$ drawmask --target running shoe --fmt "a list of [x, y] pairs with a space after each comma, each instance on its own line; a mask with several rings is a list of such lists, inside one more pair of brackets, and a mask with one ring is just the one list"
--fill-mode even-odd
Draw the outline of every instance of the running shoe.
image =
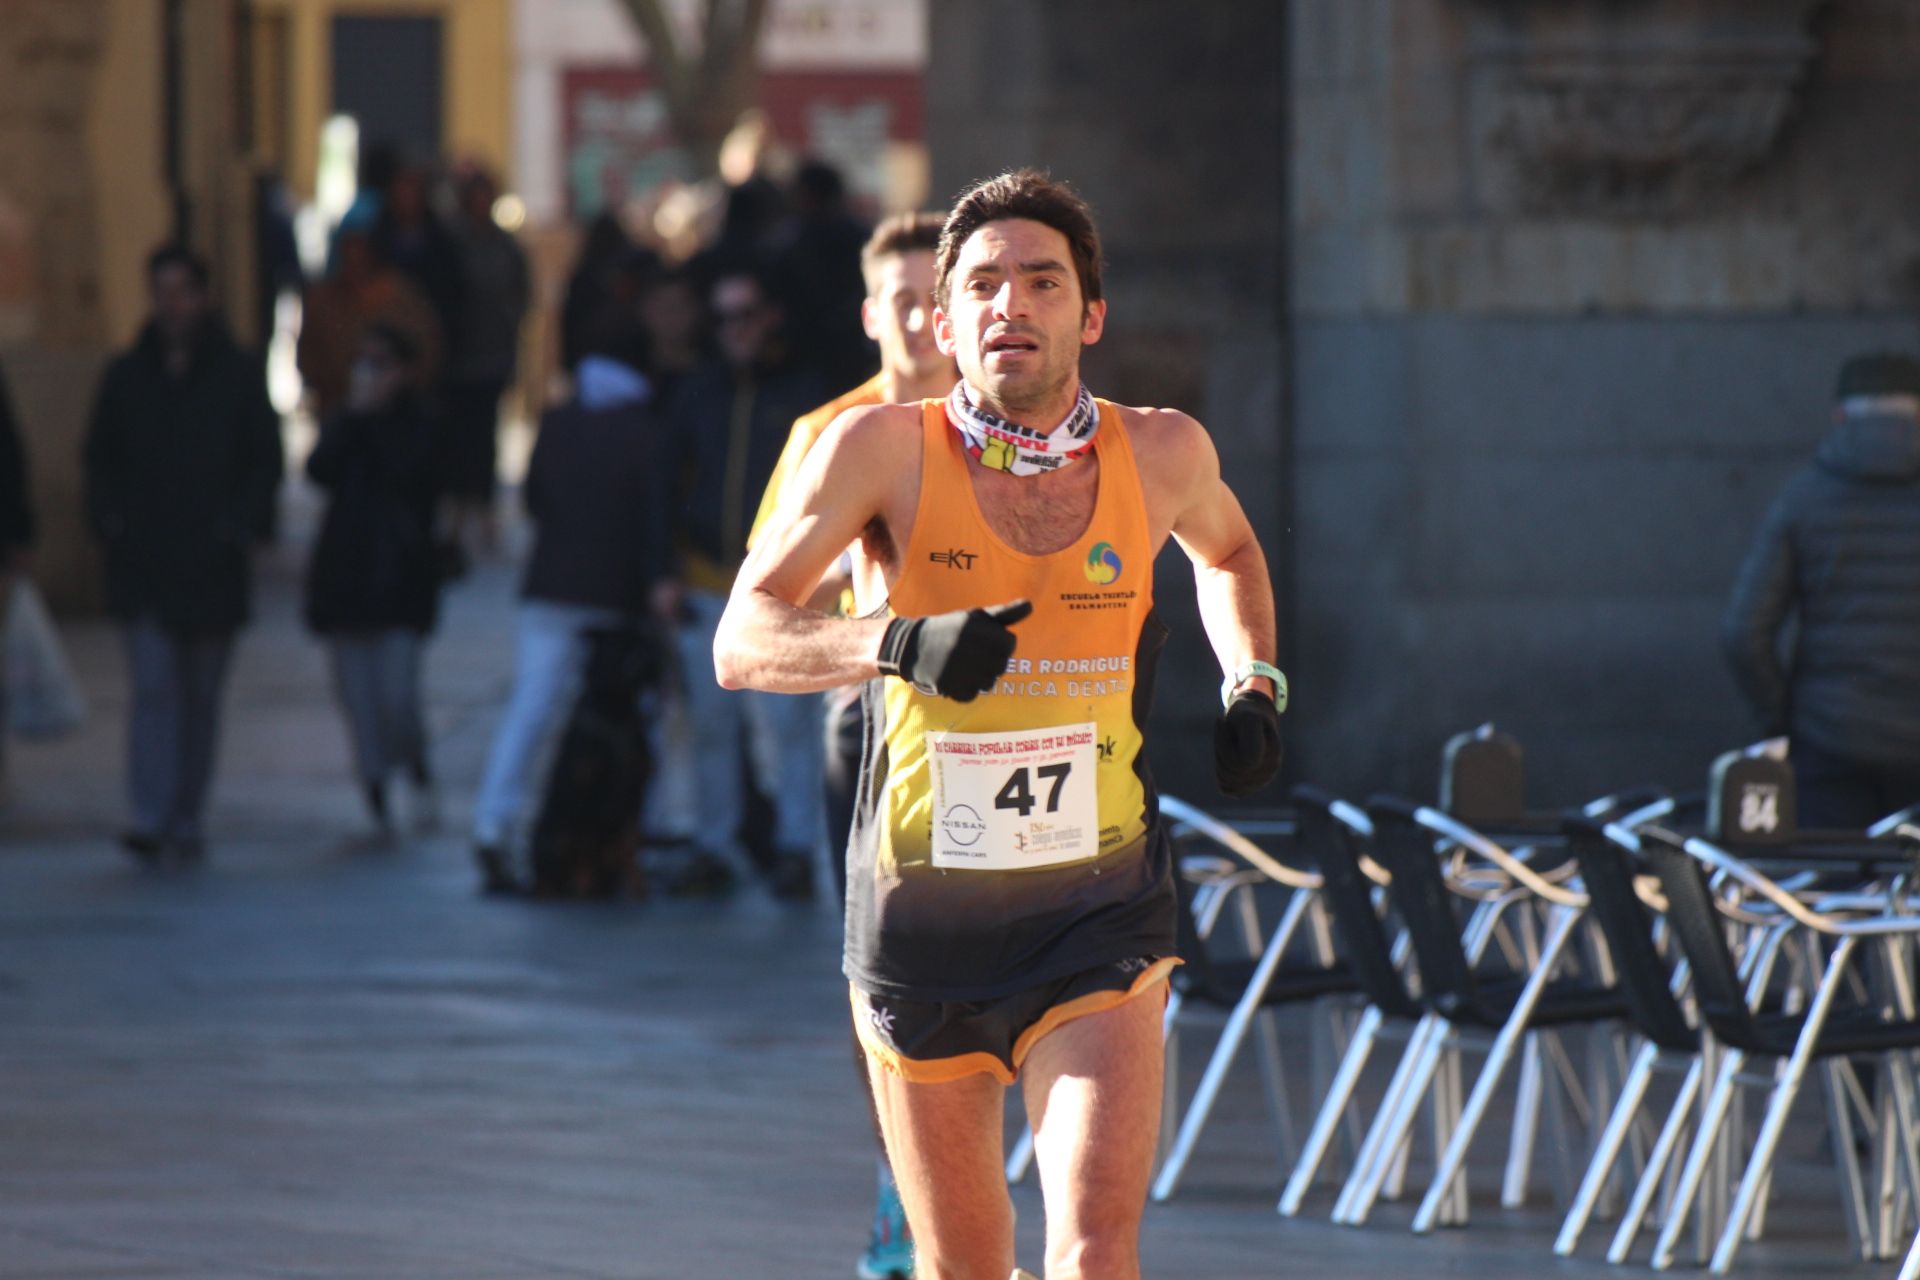
[[858, 1261], [856, 1273], [860, 1280], [911, 1280], [914, 1270], [914, 1251], [904, 1209], [896, 1189], [889, 1185], [881, 1190], [877, 1199], [869, 1245]]

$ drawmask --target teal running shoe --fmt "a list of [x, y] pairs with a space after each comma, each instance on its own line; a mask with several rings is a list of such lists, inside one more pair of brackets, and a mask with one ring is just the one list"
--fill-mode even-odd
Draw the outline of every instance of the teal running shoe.
[[903, 1205], [890, 1179], [885, 1179], [877, 1197], [869, 1245], [858, 1261], [856, 1273], [860, 1280], [912, 1280], [914, 1272], [914, 1250]]

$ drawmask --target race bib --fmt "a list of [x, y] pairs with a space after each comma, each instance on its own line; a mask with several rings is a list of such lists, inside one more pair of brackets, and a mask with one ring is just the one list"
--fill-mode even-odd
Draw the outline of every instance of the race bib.
[[1031, 869], [1090, 859], [1098, 853], [1097, 756], [1095, 723], [998, 733], [931, 732], [926, 735], [933, 799], [932, 863], [937, 868], [1000, 871]]

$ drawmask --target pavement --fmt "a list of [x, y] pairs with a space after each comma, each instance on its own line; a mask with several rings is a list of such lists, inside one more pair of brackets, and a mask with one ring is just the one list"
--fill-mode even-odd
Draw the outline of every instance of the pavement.
[[[104, 623], [68, 623], [64, 635], [92, 702], [86, 727], [60, 742], [13, 747], [8, 802], [0, 814], [0, 1278], [367, 1278], [432, 1280], [846, 1278], [863, 1242], [872, 1201], [873, 1143], [853, 1079], [837, 921], [827, 906], [784, 904], [751, 887], [728, 900], [593, 904], [481, 900], [460, 830], [509, 672], [512, 566], [494, 561], [452, 591], [428, 664], [435, 758], [445, 786], [445, 830], [383, 844], [369, 838], [319, 649], [298, 624], [298, 543], [261, 563], [259, 620], [239, 645], [204, 868], [161, 873], [134, 867], [111, 841], [122, 820], [120, 751], [126, 692], [118, 634]], [[1384, 1205], [1361, 1231], [1327, 1224], [1328, 1190], [1295, 1222], [1273, 1214], [1281, 1179], [1252, 1057], [1232, 1079], [1180, 1196], [1146, 1214], [1145, 1273], [1180, 1280], [1436, 1273], [1504, 1277], [1608, 1274], [1597, 1230], [1582, 1259], [1556, 1263], [1548, 1249], [1559, 1214], [1543, 1192], [1521, 1211], [1500, 1210], [1492, 1143], [1474, 1167], [1474, 1225], [1420, 1240], [1408, 1232], [1409, 1205]], [[1743, 1252], [1737, 1275], [1891, 1276], [1893, 1264], [1839, 1266], [1845, 1247], [1816, 1119], [1791, 1130], [1768, 1240]], [[1014, 1189], [1022, 1263], [1040, 1270], [1042, 1208], [1031, 1181]], [[1305, 1101], [1304, 1022], [1291, 1015], [1281, 1027], [1297, 1106]], [[1195, 1076], [1220, 1022], [1201, 1018], [1182, 1034], [1189, 1077]]]

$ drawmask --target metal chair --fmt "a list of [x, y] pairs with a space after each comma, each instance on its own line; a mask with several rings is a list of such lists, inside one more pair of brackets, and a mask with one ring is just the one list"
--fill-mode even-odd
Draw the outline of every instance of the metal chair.
[[[1422, 1102], [1451, 1053], [1463, 1048], [1484, 1048], [1487, 1057], [1470, 1096], [1449, 1126], [1432, 1182], [1414, 1218], [1414, 1229], [1422, 1233], [1446, 1218], [1465, 1220], [1464, 1162], [1467, 1150], [1506, 1070], [1525, 1037], [1557, 1028], [1621, 1018], [1626, 1013], [1625, 1000], [1603, 972], [1599, 981], [1555, 976], [1587, 903], [1584, 895], [1553, 882], [1494, 842], [1439, 811], [1392, 797], [1375, 797], [1366, 809], [1375, 829], [1375, 855], [1393, 876], [1389, 892], [1414, 941], [1426, 1014], [1408, 1054], [1415, 1064], [1384, 1104], [1334, 1212], [1336, 1222], [1363, 1223], [1385, 1183]], [[1526, 955], [1526, 976], [1484, 978], [1477, 969], [1495, 923], [1511, 906], [1531, 901], [1547, 905], [1545, 931]], [[1453, 908], [1457, 889], [1442, 873], [1436, 839], [1486, 860], [1512, 886], [1484, 892], [1477, 918], [1463, 935]], [[1441, 1079], [1436, 1109], [1453, 1110], [1459, 1082]]]
[[[1190, 831], [1231, 851], [1247, 862], [1265, 882], [1290, 889], [1287, 905], [1261, 951], [1249, 958], [1220, 959], [1194, 925], [1192, 914], [1183, 914], [1181, 956], [1187, 962], [1173, 974], [1173, 990], [1186, 1004], [1199, 1003], [1231, 1011], [1193, 1098], [1189, 1103], [1150, 1191], [1154, 1201], [1166, 1201], [1175, 1193], [1231, 1067], [1256, 1017], [1279, 1007], [1313, 1002], [1324, 996], [1357, 990], [1356, 978], [1337, 958], [1317, 899], [1323, 876], [1275, 860], [1228, 824], [1182, 802], [1162, 799], [1162, 811]], [[1286, 1148], [1291, 1146], [1291, 1129], [1284, 1087], [1280, 1082], [1277, 1045], [1262, 1059], [1269, 1067], [1269, 1101]], [[1314, 959], [1303, 963], [1285, 959], [1304, 926], [1308, 926]]]
[[[1810, 1065], [1824, 1059], [1834, 1153], [1844, 1189], [1849, 1234], [1861, 1258], [1891, 1256], [1899, 1206], [1920, 1203], [1920, 1133], [1911, 1052], [1920, 1047], [1920, 1018], [1916, 1018], [1911, 957], [1898, 943], [1920, 935], [1920, 917], [1901, 914], [1849, 916], [1818, 909], [1714, 845], [1655, 827], [1641, 832], [1641, 848], [1660, 879], [1670, 925], [1692, 971], [1693, 993], [1703, 1021], [1720, 1050], [1714, 1080], [1652, 1260], [1656, 1270], [1669, 1267], [1707, 1169], [1723, 1139], [1722, 1124], [1739, 1084], [1772, 1085], [1766, 1112], [1710, 1261], [1714, 1275], [1726, 1274], [1761, 1205], [1777, 1143]], [[1764, 945], [1782, 947], [1794, 941], [1810, 994], [1804, 1009], [1760, 1012], [1766, 981], [1759, 971], [1743, 982], [1725, 939], [1725, 910], [1708, 883], [1709, 869], [1776, 915]], [[1878, 1057], [1888, 1087], [1877, 1119], [1893, 1123], [1895, 1141], [1880, 1153], [1880, 1219], [1876, 1227], [1853, 1139], [1854, 1112], [1873, 1123], [1876, 1116], [1847, 1060], [1861, 1054]], [[1841, 996], [1856, 980], [1855, 957], [1878, 964], [1886, 995], [1874, 1002], [1842, 1001]], [[1773, 1058], [1780, 1064], [1771, 1078], [1743, 1074], [1753, 1058]], [[1857, 896], [1853, 905], [1871, 905], [1872, 896]]]
[[1279, 1202], [1278, 1213], [1295, 1216], [1323, 1163], [1344, 1117], [1349, 1116], [1356, 1087], [1376, 1044], [1385, 1037], [1408, 1041], [1425, 1014], [1404, 973], [1410, 942], [1403, 932], [1397, 942], [1390, 938], [1383, 916], [1383, 889], [1390, 877], [1367, 852], [1373, 833], [1372, 821], [1356, 806], [1335, 799], [1319, 788], [1305, 785], [1292, 789], [1301, 851], [1316, 862], [1322, 878], [1321, 899], [1331, 914], [1340, 953], [1366, 1002]]
[[1646, 1160], [1607, 1256], [1611, 1262], [1623, 1261], [1649, 1209], [1699, 1093], [1703, 1070], [1700, 1034], [1683, 1009], [1674, 991], [1685, 981], [1684, 964], [1673, 966], [1655, 945], [1656, 919], [1640, 892], [1636, 826], [1666, 814], [1671, 803], [1656, 803], [1611, 824], [1571, 815], [1564, 824], [1570, 848], [1580, 869], [1580, 885], [1589, 898], [1589, 917], [1606, 938], [1631, 1025], [1642, 1040], [1553, 1247], [1560, 1257], [1572, 1254], [1638, 1118], [1654, 1073], [1663, 1069], [1683, 1073], [1681, 1086]]

